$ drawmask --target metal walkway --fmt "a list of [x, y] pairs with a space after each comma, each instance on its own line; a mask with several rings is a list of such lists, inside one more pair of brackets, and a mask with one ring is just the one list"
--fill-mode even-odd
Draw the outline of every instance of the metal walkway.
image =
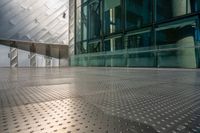
[[36, 69], [26, 68], [11, 69], [7, 68], [0, 68], [0, 133], [59, 133], [136, 133], [200, 133], [200, 70], [183, 70], [177, 69], [171, 70], [163, 69], [132, 69], [110, 68], [40, 68]]

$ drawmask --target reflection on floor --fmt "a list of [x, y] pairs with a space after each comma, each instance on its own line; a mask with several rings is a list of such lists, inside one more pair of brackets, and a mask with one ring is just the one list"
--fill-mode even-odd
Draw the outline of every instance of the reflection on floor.
[[187, 70], [173, 69], [169, 70], [165, 69], [143, 69], [109, 68], [41, 68], [36, 69], [24, 68], [15, 69], [1, 68], [0, 71], [0, 133], [50, 133], [54, 132], [67, 133], [75, 132], [86, 133], [94, 132], [95, 133], [154, 133], [158, 132], [165, 133], [190, 133], [188, 132], [200, 133], [200, 70]]

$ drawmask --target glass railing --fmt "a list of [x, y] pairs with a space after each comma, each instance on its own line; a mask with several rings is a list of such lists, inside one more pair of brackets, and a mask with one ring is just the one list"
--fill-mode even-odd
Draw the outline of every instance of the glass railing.
[[114, 67], [163, 67], [184, 68], [195, 68], [199, 67], [199, 63], [198, 63], [200, 59], [199, 54], [200, 56], [200, 42], [195, 42], [196, 45], [186, 44], [174, 44], [162, 45], [156, 48], [155, 47], [133, 48], [134, 49], [121, 50], [110, 52], [89, 53], [87, 54], [75, 55], [71, 57], [71, 66], [93, 66]]

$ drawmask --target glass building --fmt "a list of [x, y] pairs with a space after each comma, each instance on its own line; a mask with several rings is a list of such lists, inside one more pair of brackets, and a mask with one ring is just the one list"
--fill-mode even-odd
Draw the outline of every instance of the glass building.
[[75, 55], [71, 57], [70, 62], [72, 66], [89, 66], [134, 67], [165, 67], [188, 68], [200, 68], [200, 0], [76, 0], [75, 5]]

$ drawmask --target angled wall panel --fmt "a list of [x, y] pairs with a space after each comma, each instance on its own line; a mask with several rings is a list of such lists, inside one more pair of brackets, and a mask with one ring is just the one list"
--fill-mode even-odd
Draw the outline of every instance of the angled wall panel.
[[68, 12], [69, 4], [68, 0], [13, 0], [0, 0], [0, 39], [11, 40], [16, 40], [29, 41], [47, 43], [54, 44], [52, 43], [59, 44], [68, 44], [68, 26], [69, 28], [68, 19]]

